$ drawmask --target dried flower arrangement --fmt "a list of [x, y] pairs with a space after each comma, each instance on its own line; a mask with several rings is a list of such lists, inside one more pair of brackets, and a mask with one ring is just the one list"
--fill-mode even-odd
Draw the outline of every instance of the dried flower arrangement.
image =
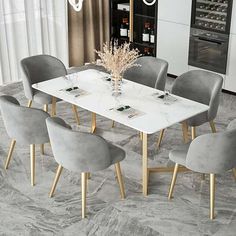
[[98, 64], [106, 69], [112, 75], [113, 79], [117, 80], [121, 79], [124, 72], [128, 69], [137, 66], [141, 66], [139, 65], [134, 63], [139, 56], [140, 56], [139, 51], [138, 49], [131, 49], [130, 47], [130, 43], [125, 42], [125, 43], [119, 46], [118, 41], [114, 41], [114, 43], [112, 42], [108, 43], [104, 43], [102, 51], [95, 51], [98, 55], [100, 59]]

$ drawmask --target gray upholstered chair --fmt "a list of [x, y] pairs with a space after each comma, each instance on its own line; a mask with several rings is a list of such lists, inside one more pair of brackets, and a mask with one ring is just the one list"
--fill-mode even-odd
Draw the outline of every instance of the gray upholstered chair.
[[[193, 70], [183, 74], [176, 79], [172, 88], [172, 93], [179, 96], [201, 103], [205, 104], [209, 106], [209, 110], [205, 112], [195, 116], [187, 120], [187, 124], [191, 127], [192, 139], [196, 138], [196, 127], [208, 122], [209, 122], [213, 133], [216, 132], [214, 121], [215, 117], [216, 117], [219, 105], [221, 91], [223, 83], [223, 79], [220, 75], [213, 73], [201, 70]], [[163, 138], [164, 130], [161, 130], [158, 142], [158, 147], [160, 147], [161, 142]]]
[[211, 134], [205, 134], [198, 137], [193, 140], [191, 144], [187, 144], [180, 146], [174, 150], [170, 152], [169, 156], [170, 160], [176, 163], [175, 166], [170, 188], [168, 198], [171, 199], [174, 187], [176, 180], [179, 165], [184, 166], [193, 171], [205, 174], [210, 174], [210, 218], [214, 220], [214, 213], [215, 191], [215, 174], [220, 174], [232, 169], [233, 171], [236, 166], [236, 129], [228, 130], [224, 132]]
[[88, 174], [92, 172], [103, 170], [114, 164], [116, 170], [117, 178], [120, 188], [121, 195], [122, 199], [125, 198], [124, 186], [121, 172], [120, 167], [120, 163], [125, 157], [125, 152], [121, 149], [105, 141], [103, 138], [90, 133], [77, 132], [72, 130], [70, 126], [66, 124], [63, 120], [57, 117], [53, 117], [46, 120], [49, 135], [54, 156], [59, 165], [57, 171], [49, 196], [52, 197], [53, 195], [63, 167], [71, 171], [82, 173], [81, 174], [82, 202], [82, 218], [85, 218], [86, 212], [86, 194]]
[[[78, 70], [76, 67], [66, 70], [65, 66], [62, 61], [55, 57], [48, 55], [38, 55], [25, 58], [21, 61], [21, 64], [25, 77], [23, 77], [23, 83], [25, 95], [29, 101], [27, 106], [31, 107], [33, 101], [39, 104], [44, 105], [44, 110], [48, 113], [48, 105], [53, 103], [53, 99], [52, 96], [36, 90], [32, 88], [32, 84], [41, 82], [58, 77], [64, 76], [68, 73], [78, 72]], [[79, 118], [76, 105], [72, 105], [73, 113], [74, 111], [76, 121], [79, 125]], [[55, 107], [52, 107], [51, 115], [56, 115], [56, 111]]]
[[30, 145], [31, 167], [31, 185], [34, 186], [35, 182], [35, 145], [38, 144], [48, 143], [49, 139], [46, 124], [46, 120], [49, 116], [49, 114], [41, 110], [20, 106], [19, 102], [13, 97], [9, 96], [0, 96], [0, 107], [2, 115], [3, 120], [8, 134], [11, 139], [12, 139], [7, 159], [5, 165], [5, 169], [9, 169], [8, 168], [12, 155], [16, 142], [16, 141], [22, 144]]
[[165, 60], [153, 57], [145, 56], [139, 58], [134, 62], [142, 66], [138, 67], [133, 67], [127, 70], [124, 74], [124, 78], [147, 86], [161, 90], [165, 89], [166, 80], [167, 76], [168, 64]]

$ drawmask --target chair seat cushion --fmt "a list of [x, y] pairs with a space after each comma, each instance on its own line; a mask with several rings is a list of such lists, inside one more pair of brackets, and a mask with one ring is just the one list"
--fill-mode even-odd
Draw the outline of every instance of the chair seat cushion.
[[[39, 104], [43, 104], [41, 105], [47, 104], [51, 104], [52, 102], [52, 96], [48, 94], [44, 93], [40, 91], [35, 91], [33, 98], [33, 101]], [[57, 99], [58, 102], [61, 99]]]
[[190, 144], [190, 143], [182, 145], [181, 145], [176, 148], [169, 153], [169, 159], [174, 162], [181, 165], [185, 166], [186, 164], [186, 160], [187, 154]]
[[112, 164], [115, 164], [121, 161], [125, 158], [125, 151], [122, 149], [110, 143], [109, 144], [109, 148], [111, 155], [112, 160], [111, 161]]

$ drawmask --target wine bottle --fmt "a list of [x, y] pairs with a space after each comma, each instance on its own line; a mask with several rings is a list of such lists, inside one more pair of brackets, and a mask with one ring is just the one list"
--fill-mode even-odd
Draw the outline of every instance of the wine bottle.
[[144, 55], [147, 56], [151, 56], [151, 53], [149, 48], [147, 47], [145, 47], [144, 50]]
[[143, 31], [142, 36], [142, 41], [145, 42], [149, 42], [150, 40], [150, 23], [149, 22], [145, 22]]
[[155, 42], [155, 33], [153, 28], [150, 33], [150, 43], [154, 44]]
[[120, 27], [120, 36], [123, 37], [128, 37], [128, 18], [123, 18], [122, 21], [122, 23]]

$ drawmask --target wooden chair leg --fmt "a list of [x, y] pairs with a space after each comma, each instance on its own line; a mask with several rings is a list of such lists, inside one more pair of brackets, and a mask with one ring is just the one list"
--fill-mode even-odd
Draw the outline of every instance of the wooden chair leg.
[[178, 170], [179, 166], [180, 165], [176, 163], [175, 165], [173, 174], [171, 183], [168, 196], [168, 200], [170, 200], [172, 197], [173, 192], [176, 181]]
[[84, 219], [86, 216], [86, 201], [87, 185], [87, 173], [83, 173], [85, 172], [81, 173], [81, 181], [82, 197], [82, 218]]
[[143, 140], [143, 133], [141, 132], [139, 132], [139, 136], [141, 141]]
[[10, 146], [10, 148], [8, 154], [7, 159], [5, 163], [5, 169], [7, 170], [9, 166], [10, 161], [12, 157], [12, 155], [16, 142], [15, 140], [12, 140]]
[[215, 174], [210, 174], [210, 218], [212, 221], [215, 217], [214, 213], [215, 201]]
[[[48, 113], [48, 104], [44, 104], [43, 109], [44, 111]], [[41, 144], [41, 154], [44, 155], [45, 154], [44, 149], [44, 144]]]
[[91, 133], [95, 133], [96, 127], [96, 113], [91, 113], [92, 115], [91, 130]]
[[47, 112], [48, 112], [48, 104], [45, 104], [43, 108], [44, 111]]
[[157, 144], [157, 147], [160, 148], [161, 142], [162, 142], [165, 130], [166, 129], [162, 129], [160, 132]]
[[56, 187], [60, 177], [61, 173], [63, 169], [62, 165], [59, 165], [57, 169], [56, 175], [54, 179], [53, 186], [52, 184], [51, 190], [49, 194], [50, 199], [52, 197], [53, 197]]
[[87, 179], [91, 179], [91, 173], [89, 171], [87, 174]]
[[32, 105], [32, 100], [29, 100], [27, 106], [28, 107], [30, 108]]
[[214, 121], [210, 121], [209, 123], [212, 131], [212, 133], [216, 133], [216, 130]]
[[116, 173], [118, 182], [119, 183], [120, 191], [121, 199], [125, 199], [125, 195], [124, 184], [122, 175], [120, 165], [120, 163], [116, 163], [115, 166]]
[[31, 164], [31, 185], [34, 186], [35, 184], [35, 144], [31, 144], [30, 146], [30, 150]]
[[191, 133], [192, 139], [193, 141], [196, 137], [196, 127], [191, 127]]
[[232, 169], [235, 180], [236, 180], [236, 168], [235, 168], [233, 169]]
[[51, 114], [52, 118], [54, 116], [56, 116], [56, 98], [54, 97], [52, 97], [52, 101], [51, 110]]
[[41, 154], [44, 155], [45, 153], [44, 148], [44, 144], [41, 144], [41, 148], [40, 146], [41, 150]]
[[188, 123], [185, 121], [183, 122], [182, 123], [182, 127], [183, 137], [184, 143], [188, 143], [189, 141], [189, 136], [188, 129], [189, 131], [188, 127]]
[[72, 109], [75, 117], [75, 119], [78, 125], [80, 125], [80, 121], [78, 113], [77, 106], [76, 105], [72, 105]]

